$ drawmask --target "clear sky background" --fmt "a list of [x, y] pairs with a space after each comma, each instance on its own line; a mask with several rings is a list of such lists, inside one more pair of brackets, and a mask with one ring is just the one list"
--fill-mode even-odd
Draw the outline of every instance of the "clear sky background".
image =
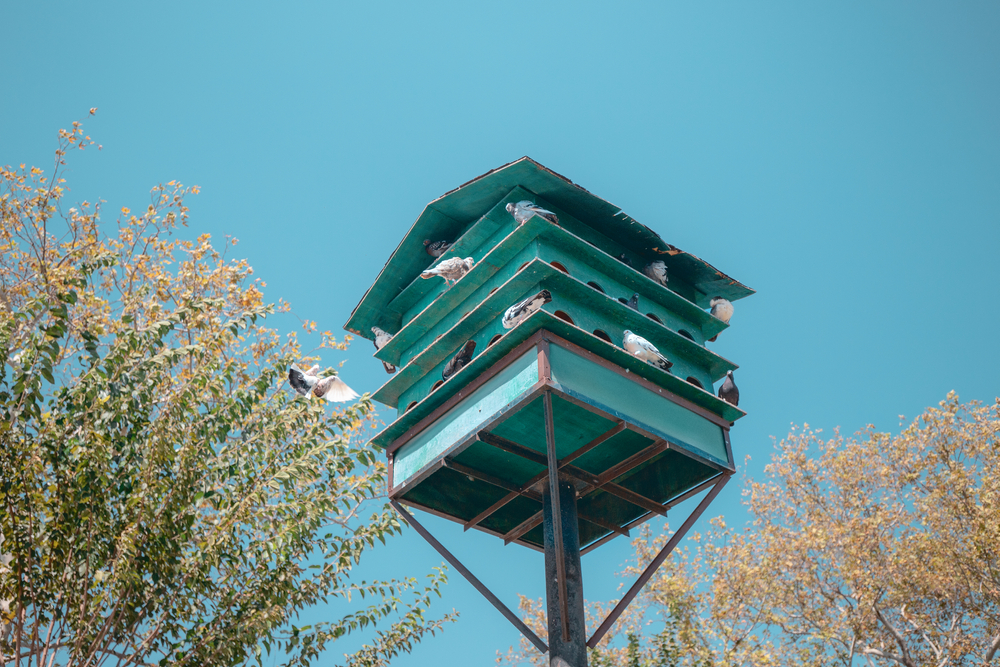
[[[736, 374], [747, 416], [731, 435], [742, 473], [759, 477], [773, 447], [792, 422], [852, 432], [870, 423], [890, 432], [953, 389], [965, 400], [997, 397], [1000, 352], [997, 342], [1000, 228], [1000, 3], [882, 2], [356, 3], [17, 3], [0, 0], [0, 163], [50, 167], [57, 129], [100, 109], [83, 127], [103, 148], [72, 157], [71, 199], [107, 199], [106, 210], [144, 208], [151, 186], [174, 179], [203, 187], [191, 200], [190, 234], [234, 235], [273, 299], [287, 298], [298, 315], [338, 331], [426, 202], [486, 171], [526, 154], [619, 206], [666, 238], [759, 291], [737, 305], [734, 320], [713, 349], [742, 366]], [[455, 573], [436, 611], [460, 610], [461, 620], [395, 663], [403, 666], [484, 665], [517, 639], [517, 633]], [[543, 591], [541, 555], [429, 517], [426, 524], [512, 606], [518, 592], [539, 598]], [[360, 572], [366, 577], [420, 576], [442, 559], [411, 532], [372, 553]], [[589, 599], [616, 598], [615, 572], [631, 551], [621, 538], [584, 559], [584, 582]], [[365, 340], [344, 355], [343, 377], [358, 391], [374, 391], [387, 378]], [[708, 512], [741, 523], [740, 483], [731, 483]], [[332, 665], [351, 641], [320, 663]]]

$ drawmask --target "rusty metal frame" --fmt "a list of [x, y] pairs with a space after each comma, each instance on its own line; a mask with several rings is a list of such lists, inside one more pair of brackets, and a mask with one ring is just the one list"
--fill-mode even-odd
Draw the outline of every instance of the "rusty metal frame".
[[397, 501], [393, 499], [389, 501], [393, 507], [407, 523], [414, 527], [419, 534], [444, 558], [461, 574], [465, 577], [474, 588], [481, 594], [543, 654], [548, 653], [548, 645], [542, 640], [487, 587], [445, 547]]
[[667, 543], [648, 565], [629, 590], [612, 610], [587, 642], [588, 648], [595, 648], [601, 640], [667, 557], [687, 533], [708, 506], [721, 491], [731, 476], [727, 474], [722, 474], [717, 480], [711, 489]]

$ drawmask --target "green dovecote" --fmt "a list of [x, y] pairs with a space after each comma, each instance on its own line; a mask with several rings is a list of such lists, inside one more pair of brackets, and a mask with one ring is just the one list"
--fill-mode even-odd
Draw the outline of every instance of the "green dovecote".
[[[529, 547], [542, 549], [542, 498], [548, 442], [554, 442], [560, 473], [577, 486], [580, 546], [583, 554], [681, 500], [734, 467], [728, 430], [745, 413], [715, 396], [712, 386], [737, 366], [704, 345], [728, 326], [708, 312], [710, 299], [719, 295], [733, 302], [754, 292], [700, 259], [673, 246], [616, 207], [530, 159], [522, 158], [471, 181], [428, 204], [344, 326], [348, 331], [373, 340], [373, 325], [394, 336], [375, 356], [398, 367], [373, 398], [397, 410], [398, 417], [372, 440], [388, 454], [391, 498]], [[634, 357], [621, 347], [625, 329], [648, 339], [674, 364], [668, 372]], [[507, 307], [546, 288], [552, 300], [511, 330], [500, 323]], [[452, 286], [440, 278], [420, 279], [421, 272], [451, 258], [474, 258], [473, 268]], [[527, 199], [559, 215], [557, 224], [536, 216], [519, 225], [505, 206]], [[473, 361], [443, 382], [444, 365], [470, 340], [476, 343]], [[666, 287], [643, 274], [643, 267], [653, 261], [665, 262], [669, 279]], [[424, 240], [454, 242], [438, 259], [425, 252]], [[638, 311], [625, 303], [638, 293]]]

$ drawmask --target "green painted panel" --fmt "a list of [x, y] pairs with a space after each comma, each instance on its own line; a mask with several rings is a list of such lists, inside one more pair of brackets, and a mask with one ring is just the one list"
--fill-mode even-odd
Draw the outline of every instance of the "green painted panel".
[[538, 381], [537, 352], [531, 349], [477, 389], [434, 423], [397, 451], [394, 466], [394, 482], [397, 486], [404, 482], [491, 419], [499, 411], [522, 395]]
[[[540, 472], [545, 471], [545, 466], [492, 446], [482, 442], [475, 442], [455, 456], [453, 460], [477, 470], [482, 471], [514, 484], [520, 485], [525, 483]], [[522, 407], [515, 417], [508, 418], [505, 422], [520, 420], [525, 411]]]
[[600, 474], [611, 467], [653, 444], [653, 440], [631, 430], [625, 430], [611, 438], [578, 459], [574, 464], [579, 467], [594, 474]]
[[681, 446], [729, 466], [722, 428], [708, 420], [633, 382], [604, 367], [553, 344], [550, 348], [550, 360], [553, 378], [568, 393], [590, 401]]

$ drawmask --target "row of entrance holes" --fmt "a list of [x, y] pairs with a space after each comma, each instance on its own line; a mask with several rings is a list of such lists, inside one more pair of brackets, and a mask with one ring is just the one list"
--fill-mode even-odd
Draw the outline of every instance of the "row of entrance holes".
[[[569, 314], [561, 310], [556, 310], [553, 315], [575, 326], [575, 323]], [[614, 346], [614, 342], [604, 330], [594, 329], [593, 334]], [[556, 260], [549, 264], [567, 275], [571, 275], [567, 268]], [[703, 385], [696, 377], [690, 376], [685, 380], [695, 386], [704, 389]], [[591, 281], [586, 284], [599, 292], [607, 294], [597, 282]], [[694, 337], [686, 330], [681, 329], [676, 332], [694, 342]], [[662, 325], [662, 321], [654, 313], [646, 313], [647, 317]], [[487, 348], [502, 338], [502, 334], [497, 334], [488, 342]], [[443, 384], [444, 380], [439, 380], [431, 387], [430, 394]], [[418, 401], [413, 401], [406, 408], [404, 412], [415, 406]], [[518, 268], [518, 273], [528, 264], [527, 261]], [[628, 299], [618, 298], [621, 303], [627, 304]], [[499, 288], [493, 288], [488, 296], [493, 294]]]

